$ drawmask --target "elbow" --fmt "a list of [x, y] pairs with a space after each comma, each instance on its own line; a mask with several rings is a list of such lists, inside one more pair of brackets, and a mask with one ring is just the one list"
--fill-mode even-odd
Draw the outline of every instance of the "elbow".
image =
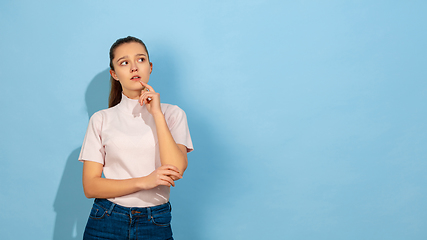
[[186, 158], [184, 164], [181, 164], [183, 165], [179, 167], [179, 169], [181, 176], [183, 176], [185, 171], [186, 171], [188, 164], [187, 160]]
[[91, 199], [95, 197], [92, 195], [92, 194], [85, 191], [84, 194], [86, 198]]
[[173, 162], [171, 163], [164, 163], [161, 165], [169, 165], [173, 166], [177, 169], [179, 174], [180, 174], [182, 177], [184, 173], [187, 168], [187, 163], [181, 163]]
[[182, 176], [185, 170], [187, 169], [188, 161], [186, 156], [182, 155], [183, 156], [176, 156], [168, 158], [162, 159], [161, 160], [161, 165], [171, 165], [177, 168], [181, 176]]
[[89, 187], [88, 184], [83, 184], [83, 189], [85, 197], [89, 199], [93, 198], [97, 197], [96, 196], [93, 190], [91, 190], [93, 189]]
[[85, 188], [84, 191], [84, 193], [85, 197], [89, 199], [94, 198], [93, 194]]
[[179, 173], [182, 177], [183, 176], [186, 169], [184, 168], [179, 168]]

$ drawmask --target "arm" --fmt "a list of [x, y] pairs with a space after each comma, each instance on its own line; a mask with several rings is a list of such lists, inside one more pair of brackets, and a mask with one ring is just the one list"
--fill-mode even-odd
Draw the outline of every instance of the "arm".
[[187, 156], [187, 150], [186, 146], [180, 144], [176, 144], [170, 132], [163, 114], [154, 116], [156, 126], [159, 145], [159, 149], [161, 162], [162, 166], [165, 165], [171, 165], [176, 166], [179, 170], [179, 172], [182, 176], [188, 165]]
[[[177, 144], [173, 138], [169, 129], [164, 115], [161, 110], [160, 103], [160, 97], [159, 93], [156, 93], [153, 88], [149, 85], [143, 82], [140, 83], [146, 88], [150, 91], [143, 91], [140, 97], [140, 101], [141, 105], [145, 103], [148, 111], [151, 113], [154, 119], [156, 127], [159, 146], [160, 158], [162, 166], [169, 165], [175, 166], [179, 169], [179, 173], [182, 175], [186, 169], [188, 164], [187, 157], [187, 147], [181, 144]], [[147, 99], [150, 98], [151, 100]]]
[[160, 185], [171, 186], [175, 186], [174, 179], [182, 178], [176, 167], [169, 165], [162, 166], [154, 171], [150, 175], [143, 177], [120, 180], [108, 179], [102, 178], [103, 165], [99, 163], [90, 161], [84, 161], [83, 172], [83, 177], [82, 179], [85, 196], [88, 198], [109, 198], [118, 197], [136, 192], [142, 190], [150, 189]]

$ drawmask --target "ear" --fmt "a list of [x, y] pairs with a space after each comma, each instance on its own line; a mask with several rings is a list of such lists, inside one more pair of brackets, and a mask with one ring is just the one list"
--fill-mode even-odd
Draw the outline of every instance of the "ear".
[[150, 61], [150, 75], [152, 73], [153, 65], [152, 61], [151, 63]]
[[109, 71], [111, 76], [116, 80], [118, 81], [119, 80], [117, 76], [118, 75], [116, 75], [114, 70], [110, 69], [110, 71]]

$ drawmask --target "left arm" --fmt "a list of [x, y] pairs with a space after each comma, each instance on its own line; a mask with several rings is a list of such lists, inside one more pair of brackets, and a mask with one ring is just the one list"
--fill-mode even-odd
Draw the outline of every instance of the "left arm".
[[[172, 165], [178, 168], [182, 176], [188, 165], [187, 156], [187, 147], [181, 144], [177, 144], [173, 138], [168, 126], [164, 115], [161, 110], [160, 103], [160, 94], [155, 92], [152, 87], [145, 83], [141, 82], [141, 84], [150, 91], [143, 91], [140, 97], [139, 101], [141, 105], [146, 104], [147, 109], [153, 117], [155, 122], [156, 127], [159, 146], [160, 159], [162, 166], [167, 165]], [[147, 99], [150, 98], [151, 100]]]
[[181, 175], [182, 175], [186, 169], [188, 164], [187, 157], [187, 147], [181, 144], [176, 144], [171, 134], [166, 122], [164, 115], [162, 113], [153, 115], [155, 122], [156, 126], [159, 145], [160, 156], [161, 164], [166, 166], [167, 164], [172, 165], [178, 168]]

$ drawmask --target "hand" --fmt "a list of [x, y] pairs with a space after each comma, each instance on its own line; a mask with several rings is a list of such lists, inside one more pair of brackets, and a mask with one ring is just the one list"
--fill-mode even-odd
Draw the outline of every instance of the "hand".
[[174, 179], [178, 180], [182, 178], [181, 174], [179, 172], [178, 168], [172, 165], [163, 165], [144, 178], [145, 178], [145, 185], [144, 189], [151, 189], [156, 187], [160, 185], [169, 186], [175, 186]]
[[141, 93], [140, 97], [138, 101], [142, 107], [143, 104], [147, 105], [146, 106], [148, 111], [153, 115], [153, 113], [161, 113], [160, 96], [160, 94], [155, 92], [153, 88], [149, 85], [148, 84], [141, 81], [140, 82], [143, 87], [144, 87]]

